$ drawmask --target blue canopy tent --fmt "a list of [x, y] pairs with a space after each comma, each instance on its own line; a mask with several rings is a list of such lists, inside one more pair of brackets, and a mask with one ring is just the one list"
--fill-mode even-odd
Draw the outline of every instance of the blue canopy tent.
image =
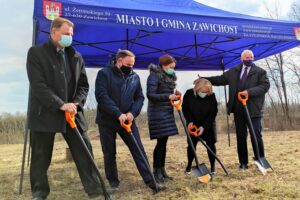
[[88, 67], [103, 67], [114, 55], [119, 48], [132, 50], [136, 55], [136, 68], [145, 69], [150, 62], [157, 62], [157, 58], [164, 53], [168, 53], [172, 55], [178, 60], [177, 69], [186, 70], [223, 70], [231, 68], [240, 62], [240, 52], [245, 49], [250, 49], [254, 52], [256, 60], [287, 50], [300, 45], [300, 23], [267, 19], [233, 13], [206, 6], [191, 0], [115, 0], [111, 1], [103, 0], [55, 0], [49, 1], [35, 0], [34, 11], [34, 44], [40, 44], [48, 39], [51, 20], [59, 16], [68, 18], [75, 23], [74, 47], [82, 54]]

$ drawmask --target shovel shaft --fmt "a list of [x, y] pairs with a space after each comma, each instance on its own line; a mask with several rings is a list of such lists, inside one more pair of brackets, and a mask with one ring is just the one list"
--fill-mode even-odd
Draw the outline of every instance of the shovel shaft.
[[28, 126], [26, 121], [26, 124], [24, 136], [24, 141], [23, 150], [22, 161], [21, 172], [20, 181], [19, 190], [19, 194], [22, 194], [23, 186], [24, 170], [25, 163], [26, 151], [27, 147], [28, 133]]
[[130, 134], [135, 144], [135, 145], [137, 148], [147, 168], [151, 176], [156, 188], [156, 192], [158, 192], [158, 188], [157, 183], [151, 170], [149, 163], [140, 147], [136, 139], [132, 133], [131, 131]]
[[250, 133], [253, 138], [253, 143], [254, 143], [253, 145], [254, 149], [253, 149], [258, 159], [259, 158], [261, 157], [260, 154], [259, 150], [256, 136], [253, 126], [250, 116], [247, 106], [248, 105], [244, 105], [245, 112], [246, 114], [247, 122], [249, 130]]
[[183, 118], [183, 114], [181, 110], [178, 110], [179, 115], [184, 128], [186, 134], [188, 139], [188, 141], [194, 154], [196, 165], [197, 166], [199, 166], [199, 163], [195, 148], [192, 141], [191, 137], [187, 128], [185, 124], [186, 124], [185, 121], [184, 116]]
[[98, 169], [94, 159], [91, 153], [82, 137], [78, 129], [76, 127], [74, 128], [73, 129], [81, 143], [89, 158], [97, 174], [100, 181], [104, 196], [105, 196], [105, 200], [111, 200], [111, 198], [106, 189], [105, 184]]
[[216, 155], [204, 141], [199, 137], [198, 138], [198, 139], [206, 148], [216, 159], [219, 163], [224, 171], [226, 175], [230, 175], [229, 174], [225, 167], [221, 161]]

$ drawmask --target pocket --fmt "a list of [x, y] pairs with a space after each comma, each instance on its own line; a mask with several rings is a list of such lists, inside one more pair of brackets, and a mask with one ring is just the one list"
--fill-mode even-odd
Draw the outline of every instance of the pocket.
[[38, 113], [37, 113], [39, 117], [41, 115], [42, 111], [42, 105], [39, 105], [38, 109]]

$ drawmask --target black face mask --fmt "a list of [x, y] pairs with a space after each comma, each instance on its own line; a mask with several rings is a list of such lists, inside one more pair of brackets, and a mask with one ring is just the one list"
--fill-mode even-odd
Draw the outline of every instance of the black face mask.
[[132, 69], [132, 67], [128, 67], [123, 65], [120, 67], [120, 69], [124, 75], [127, 75], [131, 73]]

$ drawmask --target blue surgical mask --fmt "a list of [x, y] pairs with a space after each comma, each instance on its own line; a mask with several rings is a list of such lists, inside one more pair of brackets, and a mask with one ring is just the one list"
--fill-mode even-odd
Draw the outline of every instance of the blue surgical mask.
[[61, 45], [63, 47], [69, 47], [72, 43], [72, 36], [68, 35], [62, 35], [61, 39], [62, 40], [58, 41], [59, 45]]
[[198, 96], [202, 98], [205, 98], [207, 95], [207, 93], [199, 92], [198, 91]]
[[166, 73], [169, 75], [173, 75], [174, 73], [174, 69], [173, 69], [169, 68], [171, 69], [166, 70]]
[[249, 67], [253, 64], [253, 60], [243, 60], [243, 64], [248, 67]]

